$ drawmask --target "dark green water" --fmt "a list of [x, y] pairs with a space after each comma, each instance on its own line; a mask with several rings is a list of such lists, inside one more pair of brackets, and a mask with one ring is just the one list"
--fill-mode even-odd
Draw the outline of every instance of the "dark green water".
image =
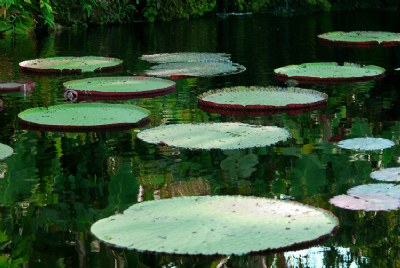
[[[142, 198], [147, 200], [179, 194], [246, 195], [273, 197], [283, 194], [292, 196], [295, 200], [332, 211], [340, 219], [340, 228], [337, 234], [321, 244], [304, 250], [259, 256], [230, 257], [224, 267], [400, 267], [400, 211], [369, 213], [349, 211], [332, 206], [328, 201], [333, 196], [344, 193], [353, 186], [374, 182], [368, 175], [378, 168], [400, 166], [400, 95], [400, 73], [392, 70], [400, 67], [400, 47], [371, 49], [342, 49], [320, 46], [316, 38], [317, 34], [337, 30], [374, 30], [400, 32], [399, 14], [371, 12], [346, 12], [282, 17], [269, 15], [251, 16], [236, 16], [164, 23], [67, 30], [38, 39], [27, 37], [0, 39], [0, 80], [29, 78], [36, 81], [37, 88], [25, 97], [22, 93], [1, 94], [0, 98], [4, 101], [4, 110], [0, 112], [0, 142], [14, 147], [15, 154], [0, 164], [8, 170], [0, 181], [0, 267], [217, 267], [223, 258], [213, 257], [186, 257], [124, 251], [112, 251], [94, 239], [88, 228], [97, 220], [122, 211]], [[205, 151], [193, 151], [153, 146], [136, 139], [136, 131], [89, 133], [59, 133], [20, 130], [17, 118], [18, 112], [33, 107], [64, 103], [62, 83], [82, 76], [38, 76], [19, 73], [18, 63], [24, 60], [43, 57], [84, 55], [109, 56], [124, 59], [124, 71], [106, 75], [126, 75], [143, 73], [150, 65], [138, 59], [142, 54], [147, 54], [183, 51], [216, 52], [231, 53], [233, 61], [245, 66], [247, 71], [236, 75], [211, 78], [195, 78], [178, 80], [176, 92], [162, 97], [124, 101], [149, 109], [152, 113], [149, 127], [173, 123], [216, 122], [241, 122], [284, 127], [292, 133], [293, 138], [282, 144], [261, 149], [240, 150], [233, 155], [219, 150]], [[303, 86], [329, 94], [328, 104], [322, 109], [297, 115], [281, 114], [251, 118], [209, 114], [198, 109], [196, 96], [208, 90], [237, 85], [281, 85], [273, 78], [273, 69], [287, 65], [315, 61], [344, 61], [377, 65], [387, 69], [387, 76], [379, 81], [325, 86]], [[366, 136], [381, 137], [397, 142], [393, 148], [368, 154], [342, 150], [328, 140]], [[249, 155], [257, 161], [239, 161]], [[231, 165], [221, 164], [226, 159], [233, 160]], [[99, 76], [88, 74], [83, 77]]]

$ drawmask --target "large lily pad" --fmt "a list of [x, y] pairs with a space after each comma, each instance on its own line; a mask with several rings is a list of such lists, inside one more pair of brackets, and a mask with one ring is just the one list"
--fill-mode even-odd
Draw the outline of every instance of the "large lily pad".
[[52, 57], [48, 58], [36, 59], [24, 61], [19, 63], [21, 70], [30, 72], [43, 73], [54, 73], [58, 74], [73, 73], [96, 72], [102, 72], [113, 71], [121, 69], [123, 61], [115, 58], [106, 57], [86, 56], [81, 57]]
[[395, 167], [393, 168], [386, 168], [375, 171], [370, 174], [371, 178], [382, 181], [390, 181], [399, 182], [400, 180], [400, 169], [399, 167]]
[[206, 255], [242, 255], [247, 253], [265, 251], [276, 251], [307, 246], [329, 236], [334, 233], [338, 225], [338, 219], [328, 211], [295, 202], [253, 197], [231, 196], [201, 196], [199, 197], [182, 197], [145, 202], [133, 205], [122, 214], [114, 215], [96, 222], [91, 226], [91, 231], [96, 237], [112, 246], [142, 251], [146, 251], [177, 254]]
[[0, 143], [0, 160], [2, 160], [12, 155], [13, 154], [13, 150], [10, 146]]
[[342, 195], [336, 196], [329, 201], [336, 206], [344, 208], [353, 210], [376, 211], [381, 211], [396, 210], [400, 208], [400, 185], [382, 183], [380, 184], [369, 184], [357, 186], [349, 190], [346, 195]]
[[338, 31], [330, 32], [318, 35], [319, 40], [324, 44], [326, 44], [343, 47], [353, 47], [368, 48], [381, 46], [384, 47], [389, 47], [396, 46], [400, 45], [400, 33], [387, 32], [379, 31], [352, 31], [348, 32]]
[[395, 145], [396, 144], [392, 141], [387, 139], [381, 138], [377, 138], [368, 137], [364, 138], [358, 138], [348, 139], [340, 141], [337, 145], [342, 148], [360, 151], [367, 151], [380, 150], [384, 149], [389, 148]]
[[290, 133], [285, 129], [273, 126], [263, 126], [251, 125], [240, 123], [206, 123], [202, 124], [174, 124], [161, 126], [145, 130], [139, 133], [137, 137], [149, 143], [192, 149], [236, 149], [268, 146], [286, 140], [290, 137]]
[[198, 103], [200, 108], [204, 110], [218, 113], [220, 110], [223, 115], [226, 112], [242, 111], [245, 112], [263, 112], [266, 114], [273, 112], [283, 112], [289, 110], [294, 110], [303, 109], [309, 107], [317, 107], [326, 103], [328, 96], [325, 94], [317, 91], [298, 88], [263, 87], [262, 87], [232, 87], [204, 93], [198, 97]]
[[158, 54], [144, 55], [140, 57], [141, 60], [145, 60], [154, 63], [165, 63], [186, 62], [195, 62], [204, 61], [202, 62], [211, 61], [226, 61], [230, 59], [230, 54], [222, 53], [217, 53], [197, 52], [179, 52], [175, 53], [164, 53]]
[[116, 99], [139, 98], [161, 96], [173, 92], [175, 89], [175, 82], [159, 78], [143, 77], [138, 76], [136, 77], [104, 77], [90, 78], [70, 81], [63, 84], [66, 91], [66, 97], [71, 93], [71, 95], [80, 99]]
[[0, 93], [14, 92], [19, 91], [28, 91], [34, 89], [35, 85], [35, 82], [30, 80], [17, 80], [13, 81], [0, 81]]
[[343, 65], [333, 62], [317, 62], [315, 63], [305, 63], [298, 65], [289, 65], [284, 67], [278, 68], [274, 70], [276, 78], [281, 81], [294, 80], [300, 83], [314, 84], [319, 83], [355, 82], [372, 80], [382, 78], [385, 73], [385, 69], [374, 65], [368, 65], [364, 66], [352, 63], [344, 63]]
[[211, 61], [207, 62], [184, 62], [164, 63], [153, 66], [144, 74], [151, 76], [176, 78], [193, 77], [203, 77], [218, 76], [234, 74], [242, 72], [246, 70], [245, 66], [229, 61]]
[[80, 104], [67, 104], [44, 107], [31, 108], [18, 114], [19, 119], [23, 127], [33, 129], [44, 129], [52, 131], [72, 131], [89, 130], [121, 128], [131, 128], [141, 126], [147, 124], [149, 120], [149, 112], [145, 109], [131, 105], [118, 104], [96, 103], [84, 103]]

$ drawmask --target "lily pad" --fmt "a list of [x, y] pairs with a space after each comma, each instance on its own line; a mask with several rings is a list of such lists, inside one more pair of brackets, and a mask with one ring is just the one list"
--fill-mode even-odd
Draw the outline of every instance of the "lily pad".
[[12, 155], [13, 154], [13, 150], [10, 146], [0, 143], [0, 160], [2, 160]]
[[164, 63], [187, 62], [195, 62], [204, 61], [202, 62], [211, 61], [226, 61], [230, 59], [230, 54], [222, 53], [218, 53], [196, 52], [179, 52], [177, 53], [166, 53], [146, 55], [141, 56], [140, 59], [143, 60], [154, 63]]
[[389, 47], [396, 46], [400, 45], [400, 33], [387, 32], [381, 31], [352, 31], [348, 32], [338, 31], [330, 32], [318, 35], [319, 40], [324, 44], [326, 44], [343, 47], [358, 47], [362, 48], [383, 47]]
[[377, 66], [371, 65], [362, 66], [362, 65], [351, 63], [344, 63], [343, 65], [333, 62], [318, 62], [314, 63], [305, 63], [298, 65], [289, 65], [284, 67], [278, 68], [274, 70], [276, 78], [281, 81], [285, 81], [289, 79], [295, 80], [299, 83], [312, 84], [323, 83], [327, 84], [331, 83], [346, 82], [356, 82], [373, 80], [378, 79], [383, 77], [385, 73], [385, 69]]
[[32, 90], [35, 86], [35, 82], [30, 80], [17, 80], [13, 81], [0, 81], [0, 93], [14, 92], [23, 90], [27, 91]]
[[341, 195], [334, 197], [329, 201], [336, 206], [348, 209], [354, 210], [377, 211], [381, 211], [396, 210], [400, 208], [400, 185], [382, 183], [380, 184], [369, 184], [357, 186], [349, 190], [346, 195]]
[[364, 138], [356, 138], [343, 140], [341, 141], [337, 144], [340, 148], [349, 149], [360, 151], [367, 151], [380, 150], [384, 149], [389, 148], [395, 145], [396, 144], [392, 141], [387, 139], [381, 138], [375, 138], [368, 137]]
[[149, 119], [149, 112], [145, 109], [132, 105], [99, 103], [84, 103], [80, 104], [65, 104], [46, 107], [39, 107], [26, 110], [18, 114], [19, 119], [22, 127], [30, 129], [43, 129], [53, 131], [70, 131], [93, 130], [103, 129], [107, 130], [117, 128], [130, 128], [142, 126], [148, 123]]
[[149, 201], [136, 204], [127, 209], [123, 214], [114, 215], [96, 222], [91, 227], [91, 232], [99, 239], [112, 246], [129, 249], [173, 254], [208, 255], [241, 255], [249, 253], [267, 251], [282, 251], [293, 248], [306, 247], [332, 235], [336, 231], [338, 224], [338, 219], [328, 211], [295, 202], [255, 197], [231, 196], [199, 196], [195, 197], [179, 197], [154, 201]]
[[68, 92], [72, 91], [76, 93], [71, 95], [81, 99], [117, 99], [140, 98], [154, 97], [164, 95], [173, 92], [175, 89], [175, 82], [159, 78], [143, 77], [138, 76], [134, 77], [101, 77], [91, 78], [69, 81], [63, 84], [66, 91], [66, 96], [69, 96]]
[[149, 143], [185, 148], [194, 149], [236, 149], [268, 146], [286, 140], [290, 137], [290, 133], [285, 129], [273, 126], [262, 126], [239, 123], [206, 123], [202, 124], [176, 124], [160, 126], [145, 130], [139, 133], [137, 137]]
[[195, 77], [201, 77], [220, 76], [225, 75], [236, 74], [245, 71], [246, 69], [245, 67], [239, 64], [228, 61], [212, 61], [208, 62], [184, 62], [164, 63], [153, 66], [144, 74], [151, 76], [176, 78]]
[[105, 72], [118, 70], [122, 68], [123, 61], [115, 58], [106, 57], [86, 56], [81, 57], [52, 57], [48, 58], [36, 59], [24, 61], [19, 63], [20, 69], [23, 71], [39, 73], [47, 73], [64, 74], [73, 73], [96, 72]]
[[286, 110], [293, 110], [302, 109], [308, 107], [317, 107], [325, 104], [328, 97], [326, 94], [313, 90], [297, 88], [265, 87], [233, 87], [213, 91], [209, 91], [204, 93], [198, 97], [198, 104], [200, 108], [206, 111], [211, 107], [210, 111], [218, 113], [218, 111], [235, 111], [264, 112], [267, 114], [271, 112], [283, 112]]
[[395, 167], [393, 168], [386, 168], [375, 171], [370, 174], [371, 178], [382, 181], [390, 181], [399, 182], [400, 180], [400, 169], [399, 167]]

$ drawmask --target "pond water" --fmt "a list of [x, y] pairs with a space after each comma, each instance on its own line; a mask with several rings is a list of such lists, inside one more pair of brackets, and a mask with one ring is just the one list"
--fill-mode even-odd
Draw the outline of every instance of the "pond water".
[[[1, 162], [0, 185], [0, 240], [1, 244], [0, 267], [22, 267], [400, 267], [400, 211], [382, 212], [357, 212], [334, 207], [328, 200], [358, 185], [377, 182], [370, 178], [370, 172], [383, 167], [397, 167], [400, 162], [400, 92], [400, 72], [393, 69], [400, 67], [400, 47], [365, 49], [322, 47], [315, 36], [328, 31], [368, 30], [400, 32], [399, 15], [391, 12], [334, 12], [310, 15], [277, 16], [269, 14], [207, 18], [195, 20], [148, 24], [138, 23], [131, 25], [64, 30], [41, 38], [23, 37], [0, 39], [0, 80], [29, 79], [36, 81], [36, 89], [29, 93], [19, 92], [0, 95], [4, 103], [0, 116], [0, 142], [12, 146], [16, 154]], [[293, 136], [289, 141], [265, 148], [239, 150], [231, 152], [218, 150], [205, 151], [187, 150], [151, 145], [137, 139], [138, 130], [113, 132], [63, 133], [22, 130], [18, 124], [17, 113], [29, 108], [64, 103], [62, 83], [73, 79], [101, 76], [97, 74], [58, 76], [35, 75], [20, 73], [18, 63], [24, 60], [55, 56], [107, 56], [124, 59], [124, 70], [105, 76], [143, 74], [152, 64], [139, 60], [140, 55], [167, 52], [230, 52], [233, 61], [243, 65], [248, 69], [240, 74], [208, 78], [193, 78], [176, 80], [176, 92], [155, 98], [108, 102], [132, 103], [151, 111], [150, 127], [175, 123], [218, 122], [239, 122], [287, 128]], [[271, 254], [222, 257], [176, 256], [109, 249], [90, 234], [90, 226], [97, 220], [122, 211], [140, 201], [183, 195], [243, 195], [269, 197], [289, 196], [295, 200], [331, 211], [340, 219], [340, 227], [337, 233], [322, 243], [306, 249]], [[197, 96], [207, 90], [231, 86], [277, 86], [282, 84], [274, 79], [273, 69], [287, 65], [317, 61], [353, 62], [380, 66], [387, 69], [386, 77], [377, 81], [334, 85], [301, 86], [329, 94], [328, 103], [324, 108], [299, 114], [279, 114], [254, 117], [230, 116], [207, 113], [197, 108]], [[379, 137], [392, 140], [397, 144], [389, 149], [366, 153], [340, 149], [336, 144], [338, 140], [357, 137]]]

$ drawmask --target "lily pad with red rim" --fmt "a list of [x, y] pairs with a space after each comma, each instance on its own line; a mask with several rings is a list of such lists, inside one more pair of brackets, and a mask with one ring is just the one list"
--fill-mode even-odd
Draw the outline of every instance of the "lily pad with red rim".
[[166, 77], [174, 78], [197, 77], [206, 77], [227, 75], [236, 74], [245, 71], [246, 69], [245, 67], [239, 64], [228, 61], [218, 61], [202, 62], [184, 62], [164, 63], [153, 66], [149, 70], [144, 73], [149, 76]]
[[22, 90], [28, 91], [34, 89], [35, 85], [35, 82], [30, 80], [12, 80], [8, 81], [4, 80], [5, 81], [0, 81], [0, 93], [4, 93], [20, 91]]
[[363, 138], [356, 138], [348, 139], [340, 141], [337, 145], [341, 148], [354, 150], [361, 151], [369, 151], [386, 149], [391, 147], [395, 145], [396, 144], [392, 141], [387, 139], [382, 138], [378, 138], [367, 137]]
[[142, 140], [149, 143], [191, 149], [221, 149], [226, 150], [269, 146], [288, 139], [291, 134], [285, 129], [273, 126], [262, 126], [239, 123], [203, 123], [201, 124], [174, 124], [155, 127], [140, 132], [137, 137]]
[[53, 131], [91, 131], [100, 130], [129, 129], [146, 125], [149, 121], [149, 111], [145, 109], [132, 105], [122, 104], [96, 103], [81, 103], [77, 104], [65, 104], [46, 107], [39, 107], [26, 110], [18, 114], [21, 126], [27, 129], [37, 129]]
[[136, 204], [125, 210], [123, 214], [114, 215], [96, 222], [91, 226], [91, 232], [100, 240], [113, 247], [123, 248], [135, 250], [174, 254], [207, 255], [240, 255], [261, 252], [274, 252], [297, 248], [304, 248], [320, 242], [335, 233], [339, 223], [337, 218], [331, 213], [325, 210], [296, 202], [255, 197], [233, 196], [192, 196], [190, 197], [179, 197], [154, 201], [148, 201]]
[[336, 196], [329, 201], [336, 206], [343, 208], [354, 210], [375, 211], [379, 211], [398, 210], [400, 207], [400, 185], [391, 184], [383, 183], [378, 184], [369, 184], [357, 186], [349, 190], [346, 195], [342, 195]]
[[0, 143], [0, 160], [3, 160], [8, 157], [12, 155], [14, 151], [13, 150], [11, 147], [5, 144]]
[[290, 111], [294, 112], [312, 107], [322, 107], [326, 102], [328, 97], [326, 94], [313, 90], [297, 88], [265, 87], [244, 87], [242, 86], [209, 91], [204, 93], [198, 97], [198, 104], [201, 109], [212, 112], [224, 114], [230, 114], [241, 115], [240, 111], [244, 115], [254, 115], [269, 114]]
[[101, 77], [82, 79], [65, 82], [63, 85], [66, 91], [73, 90], [78, 95], [78, 99], [118, 99], [141, 98], [149, 98], [164, 95], [173, 92], [175, 89], [175, 82], [158, 78], [135, 76], [133, 77]]
[[142, 55], [139, 59], [154, 63], [168, 63], [183, 62], [214, 61], [228, 61], [230, 58], [230, 54], [222, 53], [195, 52], [179, 52], [175, 53], [162, 53], [158, 54]]
[[325, 44], [342, 47], [355, 47], [362, 48], [385, 47], [391, 47], [400, 45], [400, 33], [387, 32], [381, 31], [352, 31], [348, 32], [338, 31], [330, 32], [317, 35], [322, 44]]
[[394, 167], [392, 168], [386, 168], [374, 171], [370, 175], [372, 179], [383, 181], [390, 181], [399, 182], [400, 180], [400, 168], [398, 167]]
[[79, 57], [70, 57], [55, 57], [36, 59], [24, 61], [19, 63], [20, 69], [23, 71], [39, 73], [58, 74], [83, 73], [88, 72], [104, 72], [115, 71], [121, 69], [123, 61], [119, 59], [108, 57], [87, 56]]
[[289, 65], [284, 67], [278, 68], [274, 70], [276, 79], [281, 80], [279, 81], [295, 80], [299, 83], [310, 84], [326, 84], [344, 82], [359, 82], [379, 79], [384, 77], [385, 72], [384, 68], [372, 65], [365, 65], [365, 66], [353, 63], [344, 63], [343, 65], [333, 62], [316, 62], [314, 63], [305, 63], [297, 65]]

